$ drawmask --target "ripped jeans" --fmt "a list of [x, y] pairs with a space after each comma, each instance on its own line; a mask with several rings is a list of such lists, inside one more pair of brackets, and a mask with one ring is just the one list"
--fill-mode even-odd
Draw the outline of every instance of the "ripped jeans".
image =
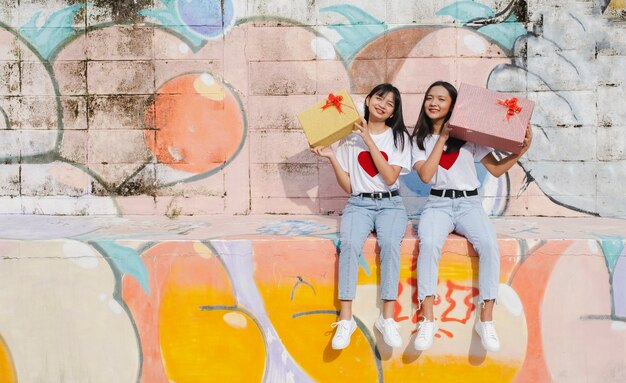
[[340, 229], [340, 248], [338, 278], [338, 300], [353, 300], [356, 293], [359, 259], [362, 255], [364, 243], [371, 232], [375, 229], [380, 252], [380, 300], [393, 300], [397, 299], [400, 268], [400, 245], [406, 231], [408, 220], [405, 208], [401, 196], [394, 196], [390, 198], [374, 199], [366, 197], [351, 196], [342, 215]]
[[464, 197], [454, 199], [430, 195], [428, 199], [420, 218], [418, 229], [419, 241], [418, 270], [418, 295], [419, 305], [428, 296], [437, 296], [438, 272], [442, 248], [450, 232], [455, 232], [466, 237], [479, 255], [479, 302], [483, 303], [486, 300], [496, 299], [498, 294], [500, 267], [500, 255], [494, 227], [484, 210], [479, 196]]

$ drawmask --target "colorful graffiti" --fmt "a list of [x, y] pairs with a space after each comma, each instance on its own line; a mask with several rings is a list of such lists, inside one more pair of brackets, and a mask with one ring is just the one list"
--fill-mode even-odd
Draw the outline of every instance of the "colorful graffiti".
[[[402, 90], [406, 123], [414, 125], [425, 88], [436, 78], [517, 93], [538, 103], [532, 122], [536, 140], [527, 155], [505, 177], [493, 178], [477, 163], [485, 211], [495, 216], [626, 217], [626, 151], [624, 99], [626, 50], [624, 1], [530, 1], [358, 2], [358, 6], [339, 1], [141, 0], [131, 2], [66, 0], [27, 2], [6, 0], [0, 11], [0, 213], [18, 215], [0, 222], [0, 382], [56, 381], [61, 382], [332, 382], [345, 378], [367, 382], [443, 381], [564, 382], [621, 382], [626, 374], [626, 233], [618, 227], [605, 231], [595, 228], [562, 240], [557, 226], [551, 236], [529, 221], [514, 222], [500, 237], [502, 260], [500, 294], [495, 313], [504, 351], [486, 355], [472, 329], [476, 308], [476, 254], [464, 239], [451, 235], [442, 258], [436, 314], [441, 325], [432, 351], [418, 354], [411, 346], [419, 316], [416, 299], [417, 236], [409, 232], [402, 248], [402, 271], [395, 317], [402, 325], [403, 350], [389, 350], [372, 326], [377, 316], [378, 251], [372, 238], [367, 244], [361, 262], [355, 314], [359, 325], [349, 349], [337, 353], [329, 345], [338, 306], [335, 289], [338, 238], [335, 224], [312, 219], [278, 219], [280, 214], [335, 214], [343, 208], [346, 196], [337, 186], [331, 171], [309, 153], [295, 113], [334, 90], [348, 88], [358, 103], [377, 82], [393, 82]], [[248, 219], [205, 227], [197, 222], [127, 222], [124, 230], [101, 230], [102, 220], [137, 214], [151, 217], [214, 214]], [[402, 177], [402, 196], [412, 216], [417, 216], [429, 189], [413, 174]], [[73, 222], [51, 217], [29, 222], [21, 215], [107, 215]], [[260, 213], [271, 213], [275, 219], [253, 224]], [[227, 225], [235, 234], [221, 235]]]
[[[345, 378], [371, 382], [441, 381], [502, 382], [621, 381], [626, 371], [623, 351], [626, 346], [626, 317], [622, 308], [626, 289], [622, 277], [626, 241], [623, 235], [597, 235], [598, 239], [534, 240], [503, 234], [519, 232], [515, 226], [501, 232], [499, 243], [502, 256], [499, 301], [494, 313], [503, 348], [499, 353], [485, 353], [473, 329], [477, 306], [477, 255], [464, 238], [452, 235], [444, 245], [435, 314], [441, 326], [432, 350], [418, 353], [412, 345], [420, 315], [417, 309], [416, 273], [418, 241], [415, 234], [408, 232], [401, 249], [401, 274], [396, 319], [400, 322], [404, 348], [391, 350], [372, 326], [378, 316], [378, 250], [374, 237], [366, 241], [354, 308], [358, 326], [349, 348], [341, 351], [331, 350], [332, 324], [337, 314], [336, 287], [337, 248], [334, 238], [327, 238], [330, 227], [318, 221], [264, 220], [239, 233], [205, 240], [154, 240], [128, 237], [110, 240], [112, 229], [102, 226], [86, 234], [74, 227], [75, 238], [42, 241], [1, 239], [0, 302], [5, 309], [0, 312], [0, 377], [3, 382], [34, 381], [198, 382], [224, 380], [247, 382], [332, 382]], [[3, 231], [10, 237], [22, 233], [17, 229]]]
[[[602, 2], [600, 12], [588, 12], [593, 3], [578, 2], [562, 12], [560, 2], [537, 3], [514, 0], [501, 4], [451, 0], [438, 6], [364, 3], [360, 6], [341, 3], [261, 2], [197, 0], [121, 3], [103, 1], [87, 2], [56, 0], [41, 8], [13, 3], [0, 16], [0, 46], [4, 83], [0, 89], [0, 170], [0, 212], [27, 214], [149, 214], [175, 216], [182, 214], [337, 213], [346, 199], [328, 172], [308, 151], [294, 114], [336, 88], [349, 88], [359, 103], [372, 86], [385, 80], [398, 85], [403, 93], [407, 125], [414, 124], [424, 88], [435, 79], [469, 83], [521, 94], [539, 103], [533, 118], [536, 141], [527, 156], [505, 176], [494, 180], [478, 163], [485, 208], [491, 215], [626, 216], [622, 182], [625, 138], [620, 134], [625, 118], [615, 103], [623, 92], [623, 72], [611, 70], [623, 57], [622, 33], [623, 4], [618, 1]], [[402, 194], [412, 214], [418, 214], [428, 189], [413, 174], [402, 178]], [[551, 150], [557, 142], [569, 150]]]

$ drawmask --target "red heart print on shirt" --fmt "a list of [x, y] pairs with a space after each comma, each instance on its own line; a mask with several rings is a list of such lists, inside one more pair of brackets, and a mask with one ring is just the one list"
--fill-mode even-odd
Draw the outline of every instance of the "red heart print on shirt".
[[443, 153], [441, 157], [439, 162], [439, 166], [443, 167], [444, 169], [448, 170], [453, 166], [457, 159], [460, 153], [460, 150], [457, 151], [452, 153]]
[[[374, 164], [373, 159], [369, 151], [361, 151], [358, 156], [358, 162], [361, 167], [370, 177], [376, 176], [379, 172]], [[383, 151], [380, 152], [387, 161], [389, 156]]]

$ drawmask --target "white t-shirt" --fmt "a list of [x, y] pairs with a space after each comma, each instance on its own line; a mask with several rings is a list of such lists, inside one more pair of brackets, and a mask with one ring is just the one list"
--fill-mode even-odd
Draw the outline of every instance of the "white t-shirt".
[[[352, 191], [352, 194], [367, 193], [395, 190], [399, 188], [399, 177], [393, 185], [387, 185], [373, 163], [373, 160], [367, 146], [359, 135], [353, 133], [349, 136], [341, 140], [336, 152], [336, 157], [343, 170], [349, 173]], [[400, 175], [407, 174], [411, 171], [411, 159], [410, 140], [406, 132], [404, 135], [404, 146], [403, 151], [395, 147], [392, 128], [388, 128], [385, 132], [378, 134], [372, 134], [373, 141], [384, 156], [387, 155], [387, 160], [390, 165], [396, 165], [401, 167]]]
[[[442, 190], [447, 189], [465, 190], [467, 191], [477, 189], [480, 185], [475, 168], [474, 161], [480, 161], [494, 149], [469, 142], [466, 142], [457, 153], [443, 154], [436, 173], [428, 184], [434, 189]], [[426, 160], [432, 151], [440, 135], [430, 135], [425, 138], [424, 143], [425, 150], [420, 150], [416, 143], [413, 141], [412, 150], [412, 165], [419, 161]]]

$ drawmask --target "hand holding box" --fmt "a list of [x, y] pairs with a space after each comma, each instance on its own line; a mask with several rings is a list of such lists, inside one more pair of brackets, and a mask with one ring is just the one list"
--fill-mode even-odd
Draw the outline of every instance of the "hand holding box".
[[336, 93], [330, 93], [326, 100], [321, 101], [297, 115], [309, 143], [311, 147], [323, 146], [327, 146], [351, 134], [355, 123], [360, 122], [361, 118], [350, 96], [346, 90], [342, 90]]

